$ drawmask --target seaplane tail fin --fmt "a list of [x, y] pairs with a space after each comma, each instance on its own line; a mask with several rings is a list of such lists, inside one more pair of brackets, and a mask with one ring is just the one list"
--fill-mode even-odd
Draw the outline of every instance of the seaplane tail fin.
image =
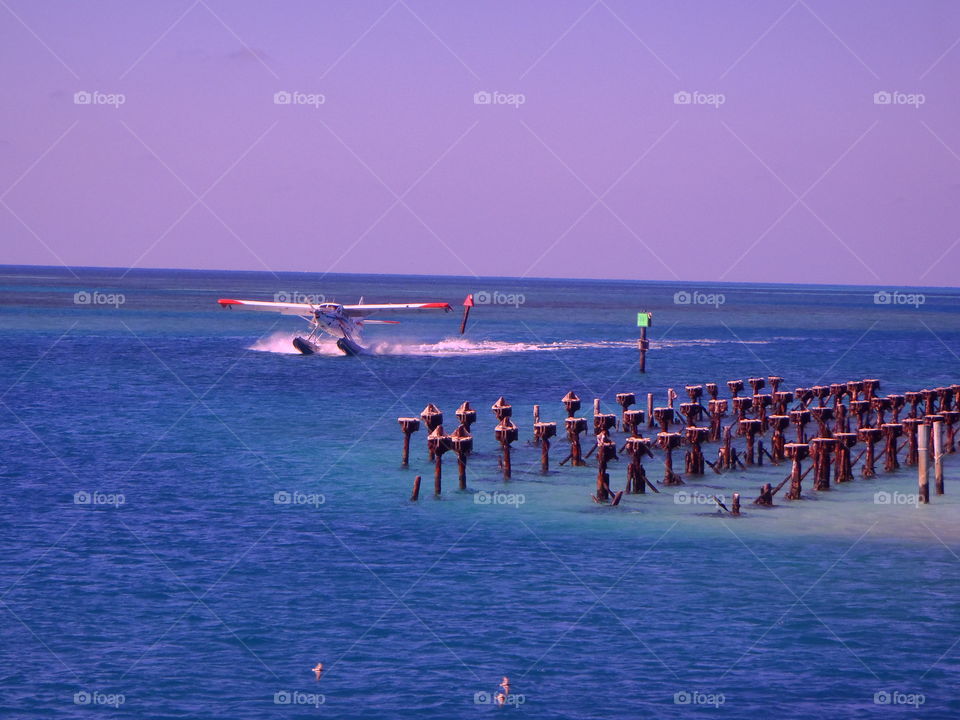
[[386, 304], [367, 304], [345, 305], [343, 307], [344, 314], [354, 317], [363, 317], [375, 312], [386, 311], [402, 311], [422, 309], [441, 309], [448, 312], [453, 310], [449, 303], [435, 302], [428, 302], [426, 303]]
[[244, 300], [232, 299], [219, 299], [218, 304], [225, 309], [229, 309], [235, 306], [240, 307], [246, 310], [252, 310], [272, 312], [277, 312], [284, 314], [301, 316], [310, 314], [314, 308], [310, 304], [302, 303], [294, 303], [263, 301]]

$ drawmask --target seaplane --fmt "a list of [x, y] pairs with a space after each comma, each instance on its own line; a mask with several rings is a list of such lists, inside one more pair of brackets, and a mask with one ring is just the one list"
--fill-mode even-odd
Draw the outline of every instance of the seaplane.
[[373, 354], [362, 344], [362, 333], [366, 324], [398, 324], [400, 321], [368, 319], [369, 315], [380, 312], [437, 309], [447, 312], [453, 311], [449, 303], [441, 302], [387, 304], [364, 304], [362, 297], [358, 304], [348, 305], [332, 302], [322, 302], [317, 304], [233, 299], [218, 299], [219, 305], [225, 309], [239, 309], [270, 312], [299, 316], [309, 322], [309, 334], [296, 336], [292, 343], [295, 349], [304, 355], [311, 355], [322, 352], [319, 340], [323, 334], [336, 338], [336, 345], [345, 355], [352, 356]]

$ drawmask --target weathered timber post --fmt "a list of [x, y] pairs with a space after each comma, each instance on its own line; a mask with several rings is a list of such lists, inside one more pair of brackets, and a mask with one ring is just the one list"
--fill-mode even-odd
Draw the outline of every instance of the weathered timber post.
[[792, 463], [790, 478], [790, 489], [786, 497], [790, 500], [797, 500], [801, 499], [801, 485], [802, 481], [801, 462], [808, 456], [809, 450], [809, 445], [802, 443], [788, 443], [785, 447], [787, 457], [791, 459]]
[[673, 467], [672, 454], [673, 450], [680, 446], [682, 438], [679, 433], [667, 432], [660, 432], [657, 436], [657, 445], [665, 451], [664, 465], [665, 469], [663, 485], [672, 485], [683, 484], [683, 480], [678, 475], [673, 472]]
[[857, 434], [853, 433], [838, 432], [833, 435], [837, 442], [834, 473], [835, 483], [849, 482], [853, 479], [851, 457], [851, 448], [857, 443]]
[[502, 450], [502, 456], [503, 476], [505, 480], [509, 480], [512, 476], [511, 455], [511, 448], [510, 444], [518, 439], [518, 428], [508, 417], [504, 417], [502, 421], [495, 427], [495, 438], [500, 443]]
[[876, 473], [875, 468], [875, 444], [881, 438], [882, 432], [880, 428], [875, 428], [861, 427], [857, 433], [860, 440], [866, 444], [866, 449], [863, 464], [861, 470], [861, 476], [865, 478], [870, 478], [875, 477]]
[[586, 464], [582, 457], [582, 453], [580, 439], [580, 434], [586, 431], [587, 425], [585, 418], [569, 417], [565, 419], [565, 427], [570, 445], [571, 466], [582, 466]]
[[757, 434], [761, 431], [762, 423], [759, 419], [744, 419], [739, 422], [741, 432], [739, 433], [746, 437], [746, 456], [745, 461], [747, 466], [751, 466], [755, 464], [755, 442]]
[[790, 418], [784, 414], [775, 414], [768, 416], [768, 420], [773, 430], [771, 442], [772, 449], [771, 456], [775, 463], [785, 460], [784, 447], [786, 443], [785, 430], [789, 424]]
[[885, 448], [883, 452], [885, 456], [884, 469], [887, 473], [894, 471], [900, 467], [898, 456], [898, 439], [903, 433], [903, 423], [888, 423], [880, 427], [885, 439]]
[[534, 426], [534, 435], [540, 444], [541, 452], [541, 473], [546, 475], [549, 471], [549, 459], [550, 439], [556, 435], [557, 426], [555, 422], [537, 422]]
[[431, 455], [434, 459], [435, 466], [434, 477], [434, 484], [435, 496], [441, 496], [442, 474], [442, 455], [447, 451], [451, 449], [448, 436], [444, 434], [442, 425], [437, 425], [428, 436], [428, 447]]
[[460, 490], [466, 490], [467, 487], [466, 480], [467, 456], [473, 451], [473, 439], [471, 435], [464, 425], [460, 425], [448, 438], [449, 446], [456, 455], [458, 460], [458, 481]]
[[434, 454], [430, 444], [429, 434], [443, 423], [443, 413], [433, 403], [429, 403], [421, 413], [421, 419], [428, 433], [428, 453], [430, 461], [434, 461]]
[[420, 429], [420, 422], [419, 418], [401, 417], [397, 419], [404, 437], [402, 452], [402, 466], [406, 468], [409, 464], [409, 458], [410, 438], [412, 434]]
[[625, 448], [630, 458], [630, 462], [627, 469], [627, 485], [628, 493], [635, 494], [642, 494], [646, 492], [646, 486], [648, 482], [642, 460], [644, 456], [654, 457], [650, 446], [652, 441], [648, 438], [636, 437], [629, 437], [626, 443]]
[[725, 399], [711, 399], [708, 403], [708, 411], [711, 417], [710, 430], [710, 436], [709, 438], [711, 442], [717, 442], [721, 439], [723, 420], [727, 413], [728, 407], [728, 401]]
[[834, 438], [818, 437], [810, 441], [810, 452], [814, 465], [814, 489], [818, 491], [825, 491], [830, 489], [831, 462], [831, 454], [836, 446], [837, 442]]

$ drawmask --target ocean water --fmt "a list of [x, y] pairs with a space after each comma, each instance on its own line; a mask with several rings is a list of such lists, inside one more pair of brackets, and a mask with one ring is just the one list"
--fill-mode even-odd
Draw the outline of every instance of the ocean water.
[[[761, 509], [749, 504], [761, 484], [783, 480], [789, 467], [770, 465], [696, 479], [606, 507], [591, 502], [596, 468], [559, 467], [567, 444], [554, 441], [551, 474], [539, 474], [539, 450], [530, 445], [533, 404], [540, 404], [542, 419], [563, 421], [562, 395], [574, 389], [587, 416], [594, 396], [613, 412], [616, 392], [654, 393], [660, 406], [669, 387], [777, 373], [788, 388], [875, 376], [886, 393], [960, 382], [960, 295], [954, 290], [452, 278], [0, 267], [0, 715], [15, 718], [131, 717], [168, 718], [470, 718], [502, 713], [542, 718], [803, 717], [957, 717], [960, 713], [960, 548], [959, 457], [947, 457], [946, 493], [924, 506], [878, 502], [877, 497], [909, 497], [917, 483], [911, 467], [814, 494], [808, 476], [803, 500]], [[269, 298], [318, 293], [341, 302], [449, 300], [458, 312], [404, 315], [401, 324], [367, 328], [371, 357], [293, 354], [289, 342], [302, 326], [297, 318], [219, 309], [217, 297]], [[423, 430], [413, 437], [410, 468], [401, 468], [398, 416], [417, 415], [429, 401], [440, 406], [452, 431], [455, 408], [466, 399], [478, 410], [467, 492], [457, 491], [455, 461], [446, 458], [442, 498], [434, 499]], [[519, 428], [510, 483], [498, 471], [490, 405], [502, 394], [512, 403]], [[647, 374], [637, 372], [635, 312], [654, 312]], [[705, 496], [743, 493], [743, 516], [722, 516]], [[459, 303], [468, 291], [489, 302], [475, 306], [466, 337], [458, 336]], [[511, 705], [501, 709], [488, 702], [503, 675], [511, 677]], [[626, 462], [612, 463], [612, 487], [623, 488]], [[420, 502], [408, 501], [414, 475], [424, 476]], [[647, 461], [650, 479], [659, 479], [659, 463]], [[319, 683], [310, 670], [319, 661], [326, 667]]]

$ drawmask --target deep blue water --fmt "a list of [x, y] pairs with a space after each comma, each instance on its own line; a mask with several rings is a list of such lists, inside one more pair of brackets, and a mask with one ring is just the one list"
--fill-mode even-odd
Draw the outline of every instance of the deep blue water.
[[[947, 493], [926, 507], [877, 505], [876, 491], [913, 492], [917, 479], [909, 468], [760, 510], [749, 504], [762, 482], [780, 482], [787, 468], [769, 466], [691, 481], [685, 491], [745, 495], [743, 517], [720, 516], [711, 506], [677, 503], [671, 487], [603, 508], [590, 501], [596, 469], [559, 467], [566, 443], [555, 441], [551, 475], [539, 475], [539, 450], [529, 446], [533, 403], [546, 420], [562, 420], [561, 396], [575, 389], [588, 416], [594, 396], [612, 411], [615, 392], [656, 393], [658, 406], [671, 386], [778, 373], [787, 388], [875, 376], [889, 393], [960, 382], [960, 292], [921, 288], [923, 304], [875, 303], [876, 288], [689, 284], [241, 273], [0, 268], [0, 548], [0, 711], [4, 717], [295, 718], [472, 718], [499, 712], [544, 718], [729, 717], [956, 717], [960, 712], [960, 538], [956, 456], [947, 460]], [[523, 296], [521, 305], [477, 305], [466, 338], [457, 338], [459, 313], [404, 316], [402, 325], [368, 328], [374, 357], [302, 356], [286, 353], [301, 320], [218, 309], [217, 297], [273, 298], [275, 293], [319, 293], [339, 301], [460, 300], [480, 291]], [[442, 500], [434, 500], [424, 431], [414, 435], [411, 468], [401, 469], [397, 416], [417, 415], [429, 401], [442, 407], [453, 430], [453, 410], [466, 399], [479, 410], [467, 493], [456, 491], [455, 462], [446, 461]], [[520, 432], [510, 484], [497, 471], [491, 404], [502, 393], [512, 404]], [[635, 312], [654, 311], [647, 375], [637, 373]], [[520, 707], [499, 709], [480, 701], [508, 674]], [[75, 292], [123, 293], [120, 306], [74, 303]], [[722, 305], [675, 304], [676, 292], [722, 293]], [[500, 491], [515, 504], [478, 504], [477, 491]], [[425, 476], [421, 500], [408, 501], [415, 474]], [[623, 486], [624, 462], [611, 470], [615, 489]], [[920, 702], [921, 706], [876, 704], [877, 698]], [[277, 504], [278, 491], [310, 502]], [[96, 493], [98, 503], [76, 503], [76, 493]], [[320, 660], [327, 670], [319, 683], [309, 670]]]

